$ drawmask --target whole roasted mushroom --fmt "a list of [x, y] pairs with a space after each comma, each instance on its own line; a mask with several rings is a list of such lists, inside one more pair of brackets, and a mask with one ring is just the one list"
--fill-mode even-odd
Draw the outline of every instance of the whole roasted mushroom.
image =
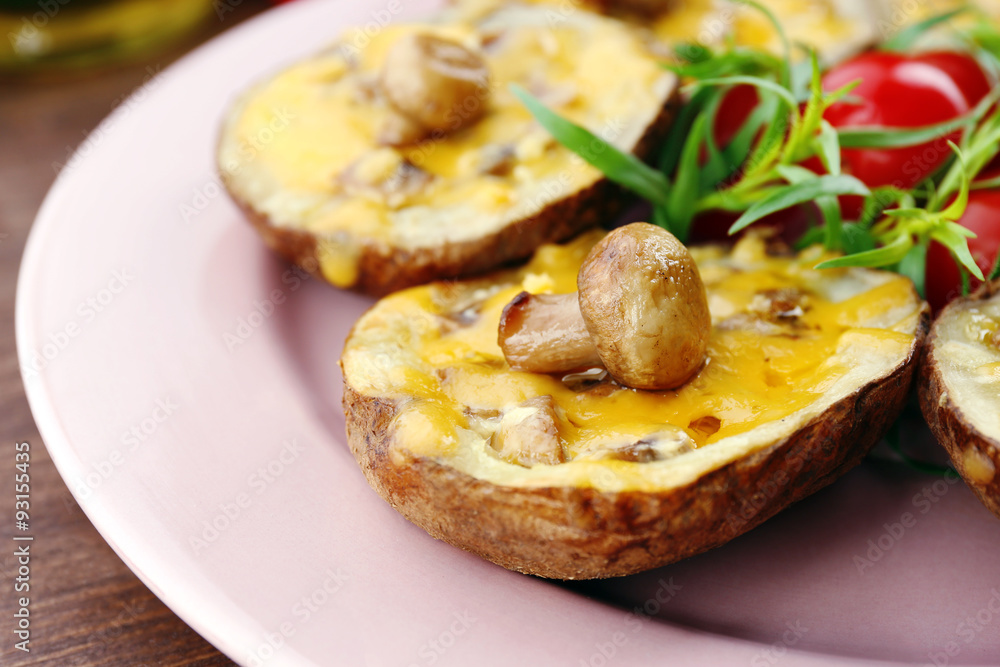
[[676, 388], [691, 378], [704, 363], [711, 326], [706, 293], [697, 268], [686, 247], [667, 231], [647, 223], [634, 223], [612, 231], [592, 249], [579, 270], [577, 294], [547, 295], [518, 294], [505, 308], [500, 321], [498, 341], [509, 365], [515, 370], [545, 373], [555, 373], [603, 365], [614, 379], [624, 385], [639, 389], [658, 390]]
[[425, 33], [405, 35], [395, 43], [387, 54], [381, 74], [380, 82], [384, 95], [395, 112], [382, 130], [382, 138], [386, 144], [404, 144], [421, 139], [432, 133], [452, 132], [477, 120], [484, 112], [489, 92], [489, 72], [485, 59], [479, 54], [452, 40]]

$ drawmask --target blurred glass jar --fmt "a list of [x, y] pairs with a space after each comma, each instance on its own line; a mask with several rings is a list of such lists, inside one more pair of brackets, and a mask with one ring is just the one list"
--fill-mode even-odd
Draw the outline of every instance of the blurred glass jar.
[[192, 31], [208, 16], [214, 0], [0, 0], [0, 73], [27, 73], [55, 70], [82, 69], [133, 59], [163, 46]]

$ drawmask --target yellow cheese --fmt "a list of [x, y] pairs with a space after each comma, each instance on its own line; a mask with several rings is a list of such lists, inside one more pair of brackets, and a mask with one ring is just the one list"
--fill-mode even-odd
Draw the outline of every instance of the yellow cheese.
[[[670, 9], [655, 20], [652, 29], [657, 37], [670, 44], [687, 43], [698, 43], [706, 45], [721, 45], [728, 39], [741, 46], [764, 48], [780, 54], [783, 46], [770, 21], [759, 11], [745, 4], [715, 0], [687, 0], [670, 5]], [[856, 48], [862, 42], [872, 38], [871, 22], [865, 11], [848, 11], [851, 7], [835, 0], [762, 0], [761, 4], [770, 10], [781, 23], [790, 41], [810, 45], [821, 53], [840, 52], [845, 46], [852, 45]]]
[[[781, 40], [768, 18], [756, 8], [734, 0], [690, 0], [678, 1], [662, 0], [662, 12], [652, 17], [628, 11], [630, 2], [619, 0], [527, 0], [533, 4], [548, 5], [555, 20], [585, 7], [606, 10], [613, 15], [649, 31], [652, 36], [664, 46], [673, 47], [688, 44], [720, 47], [728, 42], [741, 46], [766, 49], [776, 54], [784, 52]], [[791, 44], [804, 44], [816, 49], [822, 59], [829, 62], [841, 59], [886, 36], [878, 31], [890, 32], [888, 12], [868, 2], [850, 0], [759, 0], [780, 22]], [[505, 0], [457, 0], [457, 4], [471, 15], [487, 11]], [[953, 0], [933, 0], [946, 5]]]
[[[277, 226], [301, 229], [334, 241], [319, 257], [324, 276], [336, 285], [351, 286], [357, 274], [357, 247], [364, 245], [411, 250], [479, 239], [536, 213], [554, 201], [585, 190], [602, 178], [598, 171], [552, 140], [511, 92], [511, 83], [523, 86], [549, 106], [626, 151], [632, 151], [673, 93], [675, 77], [663, 69], [641, 36], [619, 22], [582, 11], [554, 24], [542, 8], [508, 7], [470, 21], [447, 11], [426, 23], [388, 26], [359, 48], [347, 34], [342, 42], [258, 85], [237, 104], [224, 129], [217, 160], [231, 190]], [[378, 83], [387, 51], [404, 36], [416, 33], [431, 34], [456, 41], [482, 54], [491, 76], [487, 99], [470, 98], [469, 104], [487, 106], [482, 117], [454, 132], [396, 148], [379, 145], [379, 132], [391, 112]], [[491, 160], [502, 163], [500, 168], [489, 168]]]
[[[532, 397], [552, 395], [563, 419], [559, 430], [567, 460], [558, 474], [535, 466], [524, 474], [508, 470], [519, 466], [493, 460], [482, 439], [456, 451], [452, 439], [443, 438], [439, 450], [425, 437], [416, 448], [421, 455], [465, 458], [472, 472], [506, 483], [545, 483], [555, 476], [595, 484], [596, 463], [587, 459], [601, 443], [634, 442], [669, 430], [683, 431], [696, 449], [711, 449], [764, 425], [799, 419], [821, 398], [834, 393], [848, 375], [871, 372], [869, 360], [905, 360], [914, 341], [920, 307], [909, 281], [895, 274], [846, 270], [816, 271], [811, 268], [822, 258], [815, 252], [796, 258], [766, 257], [760, 244], [750, 240], [730, 256], [713, 249], [691, 249], [706, 278], [714, 322], [705, 366], [691, 381], [676, 390], [655, 392], [635, 390], [606, 381], [587, 388], [555, 376], [510, 371], [497, 344], [498, 321], [504, 305], [528, 283], [536, 283], [541, 274], [556, 292], [572, 292], [581, 259], [602, 234], [596, 231], [563, 246], [545, 245], [525, 267], [458, 290], [440, 284], [410, 289], [382, 300], [358, 325], [344, 352], [344, 370], [350, 384], [362, 392], [384, 393], [421, 412], [421, 425], [434, 424], [449, 435], [458, 423], [477, 433], [490, 433], [502, 413]], [[381, 347], [363, 344], [375, 332], [382, 339], [401, 338], [408, 356], [395, 362], [410, 364], [431, 382], [383, 382], [368, 366], [368, 357]], [[796, 290], [803, 295], [801, 315], [765, 316], [758, 311], [762, 296], [778, 290]], [[656, 476], [634, 471], [632, 467], [661, 464], [601, 461], [615, 470], [615, 484], [647, 487]], [[397, 446], [412, 449], [413, 444], [397, 436]], [[418, 318], [427, 325], [415, 328], [412, 323]], [[424, 406], [428, 400], [435, 408], [429, 413]]]

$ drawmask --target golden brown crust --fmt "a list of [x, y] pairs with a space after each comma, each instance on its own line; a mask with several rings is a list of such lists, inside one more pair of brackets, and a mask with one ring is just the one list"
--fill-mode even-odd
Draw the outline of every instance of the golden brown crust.
[[[613, 220], [631, 197], [625, 190], [605, 179], [601, 179], [590, 187], [553, 201], [537, 214], [517, 221], [491, 234], [464, 243], [449, 243], [409, 250], [372, 241], [356, 240], [360, 244], [359, 268], [356, 280], [350, 289], [374, 296], [382, 296], [401, 289], [439, 279], [449, 279], [477, 275], [529, 257], [537, 247], [545, 243], [566, 240], [581, 231]], [[229, 183], [226, 171], [221, 169], [220, 176], [229, 194], [270, 247], [287, 259], [312, 273], [317, 273], [320, 265], [318, 246], [321, 241], [317, 236], [304, 230], [274, 225], [268, 217], [241, 198]], [[674, 93], [636, 145], [635, 154], [645, 159], [663, 140], [676, 110], [677, 97]]]
[[477, 554], [507, 568], [548, 578], [581, 579], [621, 576], [666, 564], [714, 548], [755, 527], [785, 507], [822, 488], [858, 463], [899, 415], [915, 372], [918, 352], [926, 327], [926, 311], [906, 359], [884, 378], [870, 383], [844, 398], [789, 437], [702, 476], [694, 483], [660, 492], [604, 492], [589, 488], [564, 487], [536, 489], [496, 486], [427, 458], [409, 458], [402, 466], [393, 463], [391, 423], [399, 406], [390, 400], [360, 394], [345, 381], [344, 397], [348, 442], [372, 487], [398, 511], [435, 537]]
[[922, 412], [935, 437], [947, 450], [954, 466], [974, 493], [993, 514], [1000, 518], [1000, 442], [977, 429], [964, 414], [962, 407], [955, 402], [946, 387], [941, 369], [940, 348], [944, 341], [939, 331], [938, 323], [955, 311], [969, 306], [994, 294], [1000, 287], [999, 281], [992, 285], [986, 284], [971, 296], [955, 300], [942, 311], [932, 328], [921, 359], [919, 381], [919, 399]]

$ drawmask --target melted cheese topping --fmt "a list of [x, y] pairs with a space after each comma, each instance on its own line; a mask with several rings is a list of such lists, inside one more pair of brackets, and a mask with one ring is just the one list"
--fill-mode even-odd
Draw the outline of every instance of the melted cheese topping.
[[[605, 489], [660, 488], [681, 482], [794, 431], [838, 399], [894, 369], [910, 355], [922, 307], [908, 280], [894, 274], [862, 270], [816, 271], [812, 267], [822, 258], [814, 252], [795, 259], [766, 257], [761, 241], [749, 238], [728, 255], [717, 249], [692, 249], [708, 291], [713, 325], [706, 366], [688, 383], [677, 390], [658, 392], [634, 390], [609, 381], [588, 385], [571, 378], [510, 371], [497, 344], [498, 321], [504, 305], [522, 289], [536, 288], [559, 293], [575, 291], [578, 266], [601, 233], [590, 233], [565, 246], [543, 246], [527, 266], [486, 281], [434, 285], [410, 289], [382, 300], [361, 319], [346, 346], [342, 362], [346, 381], [360, 393], [397, 400], [401, 410], [394, 425], [396, 454], [445, 458], [453, 466], [495, 483], [534, 486], [557, 484], [590, 485]], [[502, 415], [529, 398], [552, 395], [560, 418], [558, 428], [567, 463], [523, 467], [499, 458], [489, 441]], [[687, 445], [673, 448], [665, 458], [642, 463], [615, 459], [614, 453], [626, 446], [663, 440]], [[761, 311], [761, 300], [777, 294], [797, 294], [802, 315]]]
[[935, 358], [938, 362], [946, 390], [953, 403], [960, 406], [965, 417], [982, 434], [1000, 441], [1000, 292], [991, 298], [977, 303], [973, 306], [950, 310], [938, 320]]
[[993, 0], [921, 0], [917, 3], [913, 0], [890, 0], [882, 9], [879, 26], [887, 31], [894, 31], [927, 18], [962, 8], [973, 8], [975, 12], [966, 12], [950, 19], [945, 25], [964, 28], [971, 27], [979, 18], [976, 13], [981, 13], [993, 19], [1000, 17], [1000, 6]]
[[[668, 44], [691, 43], [720, 46], [729, 38], [738, 45], [768, 49], [777, 54], [782, 53], [783, 47], [774, 27], [762, 13], [748, 5], [720, 0], [687, 0], [669, 5], [670, 9], [655, 21], [652, 28], [655, 35]], [[871, 12], [864, 2], [837, 0], [761, 0], [761, 4], [770, 10], [780, 21], [791, 43], [803, 43], [814, 47], [825, 61], [836, 61], [860, 50], [875, 39]]]
[[[641, 38], [621, 23], [582, 11], [553, 23], [547, 10], [512, 6], [468, 22], [446, 12], [425, 25], [391, 25], [361, 42], [351, 30], [341, 43], [257, 86], [236, 105], [223, 130], [218, 160], [231, 190], [275, 224], [309, 231], [321, 238], [320, 259], [324, 275], [337, 286], [350, 286], [355, 281], [358, 247], [362, 243], [412, 249], [480, 238], [589, 187], [601, 178], [599, 172], [553, 141], [509, 90], [513, 82], [522, 85], [550, 106], [624, 150], [631, 152], [673, 92], [675, 78], [662, 69]], [[405, 34], [428, 33], [451, 39], [483, 54], [490, 72], [490, 90], [487, 100], [469, 99], [471, 105], [486, 104], [485, 116], [456, 132], [399, 149], [379, 145], [378, 134], [390, 111], [379, 89], [379, 74], [389, 48]], [[502, 170], [488, 168], [499, 159], [506, 162]]]
[[[723, 0], [690, 0], [678, 1], [662, 0], [663, 12], [651, 19], [627, 11], [629, 3], [616, 0], [592, 0], [594, 8], [603, 8], [623, 19], [649, 30], [653, 37], [664, 46], [670, 47], [687, 43], [721, 47], [729, 40], [738, 45], [766, 49], [778, 54], [783, 53], [783, 46], [770, 21], [759, 11], [744, 4]], [[863, 49], [878, 40], [877, 21], [882, 18], [879, 10], [863, 0], [758, 0], [777, 17], [791, 43], [806, 44], [816, 49], [825, 62], [835, 62]], [[589, 4], [581, 0], [525, 0], [530, 3], [554, 6], [555, 16], [566, 16], [582, 4]], [[458, 0], [458, 4], [470, 15], [487, 12], [501, 4], [504, 0]]]

